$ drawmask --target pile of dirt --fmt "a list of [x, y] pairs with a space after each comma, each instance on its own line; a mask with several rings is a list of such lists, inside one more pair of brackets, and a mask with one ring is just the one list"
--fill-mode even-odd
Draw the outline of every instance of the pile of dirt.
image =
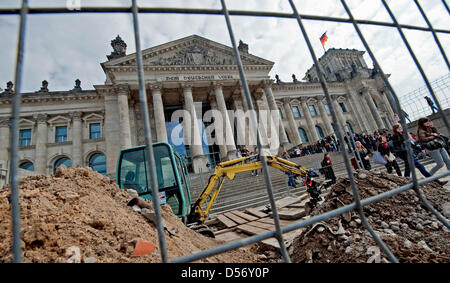
[[[153, 224], [127, 204], [132, 198], [128, 191], [121, 189], [107, 177], [95, 172], [90, 168], [67, 168], [61, 165], [54, 175], [41, 175], [24, 178], [20, 182], [21, 229], [23, 262], [72, 262], [78, 250], [82, 262], [161, 262], [157, 230]], [[186, 227], [173, 213], [169, 206], [161, 205], [164, 224], [171, 229], [165, 230], [165, 236], [169, 259], [177, 258], [214, 247], [224, 243], [201, 235]], [[4, 187], [0, 192], [0, 262], [11, 262], [13, 257], [11, 250], [12, 241], [10, 205], [9, 201], [10, 187]], [[250, 246], [204, 259], [200, 262], [258, 262], [260, 257], [255, 252], [255, 246]], [[156, 251], [144, 256], [130, 257], [134, 247], [128, 243], [138, 239], [153, 242]]]
[[[365, 206], [363, 210], [374, 230], [390, 249], [400, 262], [414, 263], [429, 262], [450, 262], [450, 235], [442, 223], [430, 212], [423, 206], [412, 189], [387, 199]], [[388, 262], [387, 257], [379, 248], [362, 224], [359, 215], [356, 211], [352, 211], [318, 224], [308, 227], [294, 240], [289, 248], [290, 255], [293, 262]], [[411, 182], [409, 178], [400, 177], [382, 172], [375, 173], [366, 171], [360, 171], [354, 174], [361, 200], [393, 189]], [[348, 178], [340, 178], [325, 197], [324, 202], [312, 210], [311, 215], [318, 215], [352, 203], [354, 201], [350, 183]], [[450, 192], [433, 181], [419, 188], [435, 208], [442, 213], [442, 206], [450, 201]]]

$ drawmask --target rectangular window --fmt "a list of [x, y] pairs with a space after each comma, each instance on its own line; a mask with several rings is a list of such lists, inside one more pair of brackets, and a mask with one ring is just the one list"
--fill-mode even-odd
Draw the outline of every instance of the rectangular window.
[[348, 111], [347, 110], [344, 103], [342, 102], [340, 103], [339, 104], [341, 108], [344, 113]]
[[326, 104], [324, 105], [326, 110], [329, 115], [331, 115], [331, 111], [329, 106], [330, 105]]
[[101, 138], [101, 128], [100, 123], [93, 123], [89, 125], [89, 138], [92, 139], [97, 139]]
[[313, 105], [309, 105], [309, 109], [312, 116], [317, 116], [317, 112], [315, 106]]
[[31, 129], [22, 129], [24, 130], [20, 130], [19, 137], [19, 143], [21, 147], [26, 146], [30, 146], [31, 144]]
[[67, 126], [57, 126], [56, 129], [55, 138], [55, 142], [60, 143], [58, 142], [63, 142], [67, 141]]
[[293, 114], [295, 118], [300, 118], [301, 116], [299, 109], [297, 106], [293, 106], [295, 107], [292, 107]]

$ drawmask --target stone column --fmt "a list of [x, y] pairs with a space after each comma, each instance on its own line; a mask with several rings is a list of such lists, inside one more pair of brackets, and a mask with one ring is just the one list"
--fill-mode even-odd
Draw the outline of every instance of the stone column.
[[2, 140], [2, 142], [0, 142], [0, 168], [4, 169], [8, 169], [9, 163], [9, 158], [10, 136], [10, 130], [11, 118], [9, 117], [0, 117], [0, 136]]
[[363, 96], [364, 96], [369, 107], [376, 124], [378, 130], [379, 129], [385, 128], [385, 126], [380, 116], [377, 108], [375, 104], [371, 95], [371, 92], [369, 88], [364, 88], [363, 91]]
[[[263, 90], [259, 88], [253, 94], [255, 101], [255, 107], [257, 111], [258, 115], [257, 114], [258, 118], [257, 124], [258, 122], [259, 136], [260, 140], [263, 151], [268, 151], [268, 149], [272, 147], [271, 146], [268, 134], [268, 126], [270, 126], [269, 122], [271, 121], [271, 117], [269, 121], [268, 116], [269, 115], [264, 116], [262, 111], [266, 111], [266, 113], [268, 113], [263, 99]], [[256, 150], [257, 146], [255, 149]]]
[[227, 156], [228, 160], [236, 159], [236, 149], [233, 132], [231, 125], [224, 98], [222, 84], [218, 83], [214, 83], [214, 92], [218, 108], [221, 113], [224, 122], [223, 127], [224, 131], [227, 150]]
[[117, 85], [115, 88], [117, 95], [118, 108], [120, 121], [119, 120], [120, 126], [120, 141], [121, 149], [123, 149], [131, 147], [131, 132], [130, 127], [129, 108], [128, 104], [129, 94], [129, 89], [128, 85]]
[[366, 128], [366, 129], [369, 133], [373, 133], [373, 132], [377, 127], [376, 123], [373, 118], [371, 114], [369, 114], [371, 111], [363, 95], [362, 91], [358, 91], [358, 94], [356, 98], [355, 96], [355, 99], [361, 108], [360, 109], [360, 116]]
[[318, 106], [319, 112], [321, 116], [321, 118], [325, 127], [326, 133], [326, 135], [332, 135], [334, 132], [332, 127], [330, 117], [329, 119], [328, 113], [325, 108], [323, 99], [325, 99], [321, 96], [317, 97], [316, 98], [318, 102], [317, 104]]
[[151, 87], [153, 99], [154, 120], [155, 120], [156, 133], [157, 141], [160, 142], [168, 142], [165, 117], [164, 111], [164, 107], [163, 103], [161, 89], [162, 91], [162, 84], [152, 84]]
[[271, 87], [270, 82], [266, 81], [263, 82], [264, 91], [267, 101], [269, 108], [271, 112], [275, 113], [275, 117], [278, 121], [279, 122], [274, 124], [279, 127], [279, 138], [282, 150], [283, 151], [284, 151], [288, 148], [289, 144], [288, 138], [287, 138], [285, 129], [280, 115], [278, 109], [273, 93]]
[[83, 147], [82, 138], [83, 140], [82, 133], [82, 119], [81, 121], [82, 112], [76, 111], [78, 112], [72, 112], [71, 115], [73, 124], [72, 137], [72, 166], [75, 167], [79, 166], [83, 166], [82, 159], [83, 161]]
[[[183, 85], [184, 108], [189, 112], [190, 116], [190, 130], [188, 130], [190, 133], [190, 140], [187, 141], [185, 140], [190, 147], [190, 151], [192, 162], [193, 169], [195, 173], [199, 173], [201, 169], [203, 172], [207, 171], [206, 162], [207, 164], [207, 159], [204, 155], [202, 144], [202, 137], [199, 129], [195, 107], [193, 99], [192, 89], [192, 85], [187, 84]], [[187, 124], [183, 126], [188, 126]]]
[[381, 92], [379, 92], [379, 96], [381, 97], [383, 104], [383, 106], [387, 113], [388, 117], [388, 121], [389, 121], [391, 125], [389, 126], [393, 127], [392, 126], [395, 122], [394, 118], [394, 114], [395, 112], [391, 106], [389, 101], [385, 93]]
[[[228, 152], [226, 142], [224, 139], [225, 137], [223, 134], [223, 124], [222, 126], [222, 130], [218, 131], [219, 130], [215, 129], [215, 133], [216, 141], [217, 141], [221, 156], [221, 160], [222, 159], [228, 156]], [[219, 111], [217, 103], [214, 97], [210, 96], [210, 103], [211, 109]]]
[[36, 116], [37, 128], [36, 140], [35, 155], [35, 171], [40, 174], [47, 174], [47, 153], [48, 131], [48, 124], [47, 126], [48, 114], [39, 114]]
[[302, 98], [301, 101], [301, 105], [306, 121], [308, 130], [310, 133], [310, 137], [312, 138], [311, 142], [315, 142], [319, 140], [319, 138], [316, 131], [314, 122], [308, 106], [306, 100], [306, 98]]
[[120, 125], [118, 111], [118, 101], [113, 89], [106, 89], [99, 92], [104, 94], [105, 111], [104, 126], [104, 135], [106, 147], [106, 162], [108, 175], [114, 176], [116, 170], [118, 154], [121, 148], [120, 139]]
[[[338, 103], [337, 101], [337, 97], [333, 98], [332, 96], [332, 102], [339, 125], [335, 125], [335, 126], [339, 126], [341, 129], [346, 125], [346, 121], [344, 117], [342, 109]], [[346, 129], [345, 132], [347, 131]]]
[[394, 113], [398, 112], [396, 110], [394, 99], [391, 95], [387, 87], [386, 87], [382, 90], [381, 91], [381, 96], [383, 96], [388, 101], [390, 108], [393, 113]]
[[294, 146], [297, 146], [302, 143], [298, 130], [298, 126], [295, 120], [290, 103], [289, 104], [290, 99], [288, 98], [284, 98], [283, 100], [284, 106], [283, 104], [284, 108], [288, 120], [292, 135], [292, 141]]
[[[240, 93], [236, 94], [233, 94], [232, 98], [233, 102], [233, 106], [235, 111], [235, 115], [234, 119], [236, 119], [236, 121], [235, 125], [237, 134], [237, 144], [240, 145], [247, 145], [246, 140], [247, 142], [246, 135], [246, 118], [243, 106], [242, 97]], [[235, 117], [240, 115], [243, 115], [243, 120], [239, 120], [239, 119]], [[235, 121], [232, 121], [233, 124]]]
[[357, 102], [355, 93], [349, 90], [348, 93], [349, 101], [352, 109], [354, 120], [358, 125], [360, 131], [368, 130], [368, 126], [365, 125], [364, 121], [361, 117], [361, 115], [363, 115], [362, 109], [363, 109], [359, 102]]

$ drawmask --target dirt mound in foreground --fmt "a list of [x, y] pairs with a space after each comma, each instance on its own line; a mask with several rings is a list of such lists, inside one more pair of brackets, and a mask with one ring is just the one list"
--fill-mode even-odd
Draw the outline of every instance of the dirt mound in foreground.
[[[450, 262], [450, 235], [436, 217], [422, 206], [414, 191], [410, 190], [364, 207], [364, 211], [372, 227], [390, 249], [400, 262], [412, 262], [416, 263], [427, 262]], [[353, 211], [319, 224], [308, 227], [295, 239], [289, 249], [290, 255], [293, 262], [387, 262], [387, 257], [380, 249], [364, 227], [357, 212]], [[410, 183], [411, 180], [382, 172], [376, 173], [365, 171], [360, 171], [355, 176], [361, 200]], [[353, 199], [349, 178], [340, 178], [337, 184], [333, 186], [322, 205], [316, 207], [310, 214], [318, 215], [352, 203]], [[450, 201], [450, 193], [441, 186], [433, 182], [420, 187], [421, 191], [437, 210], [441, 212], [442, 205]]]
[[[55, 175], [42, 175], [24, 178], [20, 182], [21, 229], [23, 262], [69, 262], [71, 257], [70, 253], [75, 246], [80, 249], [81, 262], [161, 262], [158, 238], [155, 226], [147, 221], [141, 214], [135, 212], [127, 204], [132, 198], [127, 191], [121, 189], [108, 178], [88, 168], [67, 168], [61, 165]], [[161, 205], [164, 224], [176, 233], [172, 236], [165, 230], [165, 236], [169, 259], [175, 258], [211, 248], [223, 243], [203, 236], [186, 227], [173, 213], [168, 205]], [[12, 240], [10, 205], [8, 199], [11, 188], [5, 187], [0, 192], [0, 262], [11, 262], [13, 257], [11, 251]], [[201, 260], [203, 262], [258, 262], [258, 255], [254, 253], [254, 247], [243, 248]], [[136, 239], [151, 241], [156, 249], [151, 255], [131, 257], [132, 247], [128, 243]]]

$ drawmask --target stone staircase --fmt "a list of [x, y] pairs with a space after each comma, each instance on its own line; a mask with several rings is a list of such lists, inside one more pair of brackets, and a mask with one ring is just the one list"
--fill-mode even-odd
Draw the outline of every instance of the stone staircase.
[[[259, 207], [269, 205], [269, 201], [266, 184], [265, 185], [264, 176], [259, 169], [258, 176], [251, 176], [251, 172], [246, 172], [236, 175], [234, 180], [226, 180], [209, 214], [210, 218], [214, 218], [217, 215], [233, 210], [241, 210], [251, 207]], [[281, 171], [272, 167], [268, 167], [275, 201], [288, 196], [299, 196], [306, 193], [306, 186], [298, 186], [294, 188], [287, 186], [288, 176]], [[202, 175], [198, 174], [191, 174], [191, 190], [192, 200], [195, 201], [208, 181], [211, 173], [203, 173]], [[323, 157], [323, 153], [304, 157], [290, 159], [293, 163], [300, 164], [307, 168], [318, 168]], [[344, 164], [342, 154], [335, 152], [330, 154], [333, 161], [333, 167], [335, 174], [338, 178], [347, 176], [347, 172]], [[377, 170], [386, 171], [384, 165], [372, 164], [372, 170]], [[430, 158], [420, 161], [425, 165], [432, 163], [433, 159]], [[404, 166], [403, 161], [397, 160], [403, 173]], [[319, 180], [324, 180], [322, 174], [320, 174]]]

